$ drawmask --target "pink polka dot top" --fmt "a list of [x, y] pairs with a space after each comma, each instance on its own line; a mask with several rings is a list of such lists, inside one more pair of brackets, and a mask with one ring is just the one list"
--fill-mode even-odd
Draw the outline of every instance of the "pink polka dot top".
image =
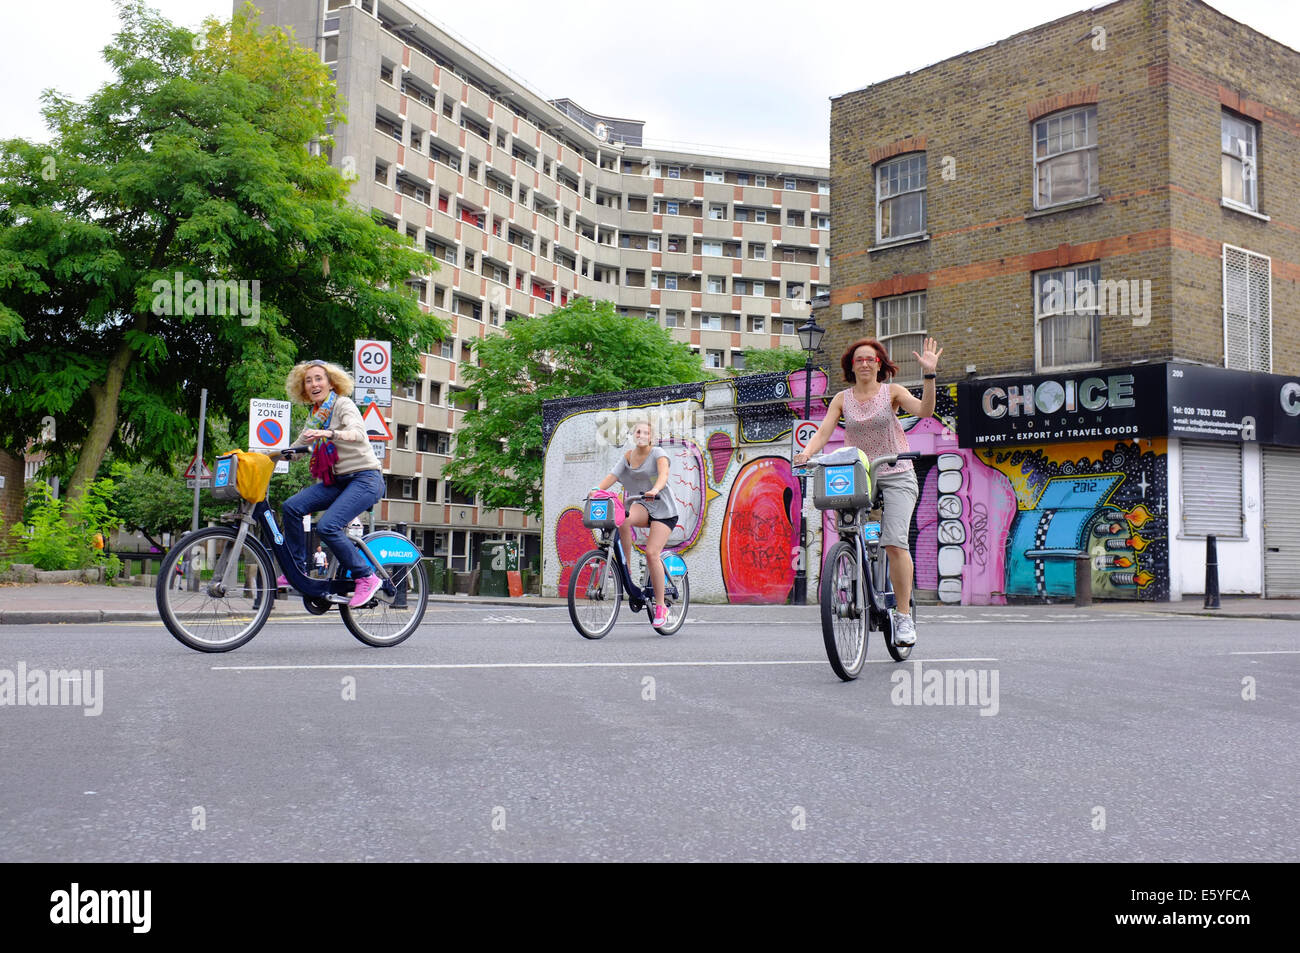
[[[846, 443], [862, 450], [872, 459], [882, 456], [910, 451], [910, 446], [892, 404], [890, 384], [882, 383], [876, 395], [866, 402], [859, 401], [854, 395], [852, 387], [841, 391]], [[877, 470], [879, 475], [913, 470], [912, 460], [904, 460]]]

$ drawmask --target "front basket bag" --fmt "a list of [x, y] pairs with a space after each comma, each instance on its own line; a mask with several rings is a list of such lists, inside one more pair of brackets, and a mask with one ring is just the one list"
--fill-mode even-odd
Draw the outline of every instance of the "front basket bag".
[[251, 503], [261, 502], [265, 499], [275, 464], [271, 457], [265, 454], [246, 452], [237, 450], [218, 458], [213, 494], [217, 499], [233, 499], [236, 494], [231, 492], [232, 487], [237, 491], [237, 495]]

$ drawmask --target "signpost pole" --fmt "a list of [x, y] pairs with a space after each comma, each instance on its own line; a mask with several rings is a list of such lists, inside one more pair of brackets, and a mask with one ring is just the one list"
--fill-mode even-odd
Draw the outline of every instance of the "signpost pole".
[[196, 531], [199, 527], [199, 503], [204, 467], [204, 447], [207, 389], [203, 387], [201, 395], [200, 418], [196, 459], [197, 463], [195, 473], [196, 477], [193, 500], [191, 531]]

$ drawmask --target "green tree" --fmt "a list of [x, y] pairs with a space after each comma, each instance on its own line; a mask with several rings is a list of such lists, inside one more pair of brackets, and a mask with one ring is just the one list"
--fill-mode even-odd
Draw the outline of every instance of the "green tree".
[[789, 347], [780, 347], [764, 349], [748, 347], [742, 351], [744, 367], [738, 371], [733, 369], [732, 374], [736, 376], [776, 372], [788, 372], [804, 369], [807, 355], [802, 350]]
[[250, 4], [227, 24], [209, 19], [198, 34], [170, 24], [138, 0], [117, 0], [123, 26], [104, 53], [117, 77], [81, 104], [47, 90], [44, 113], [53, 135], [48, 145], [12, 140], [0, 144], [0, 428], [0, 447], [18, 453], [41, 432], [44, 416], [55, 418], [53, 453], [63, 458], [73, 496], [92, 481], [106, 454], [167, 466], [195, 443], [199, 389], [208, 388], [210, 412], [239, 421], [249, 398], [282, 395], [285, 372], [299, 356], [347, 362], [356, 337], [393, 340], [395, 380], [416, 376], [419, 350], [429, 350], [445, 331], [443, 323], [422, 312], [406, 283], [412, 274], [437, 270], [432, 258], [346, 200], [349, 184], [328, 162], [329, 128], [343, 119], [326, 65], [279, 28], [261, 30]]
[[476, 493], [487, 507], [521, 507], [540, 518], [543, 453], [541, 408], [543, 400], [706, 380], [699, 356], [656, 323], [619, 316], [611, 302], [579, 298], [543, 317], [510, 321], [503, 334], [489, 336], [476, 343], [480, 366], [466, 368], [468, 408], [457, 441], [456, 455], [443, 474], [464, 492]]

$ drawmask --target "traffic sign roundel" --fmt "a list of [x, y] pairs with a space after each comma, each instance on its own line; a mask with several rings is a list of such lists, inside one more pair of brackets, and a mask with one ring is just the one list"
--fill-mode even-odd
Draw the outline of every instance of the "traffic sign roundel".
[[805, 421], [800, 423], [796, 429], [794, 439], [797, 450], [803, 450], [807, 448], [808, 444], [817, 431], [818, 427], [816, 423], [809, 421]]
[[388, 369], [389, 361], [389, 355], [387, 350], [380, 342], [368, 342], [360, 347], [357, 354], [359, 366], [368, 374], [381, 375]]
[[257, 437], [262, 444], [269, 446], [275, 446], [280, 442], [283, 430], [278, 420], [267, 418], [260, 421], [257, 427]]

